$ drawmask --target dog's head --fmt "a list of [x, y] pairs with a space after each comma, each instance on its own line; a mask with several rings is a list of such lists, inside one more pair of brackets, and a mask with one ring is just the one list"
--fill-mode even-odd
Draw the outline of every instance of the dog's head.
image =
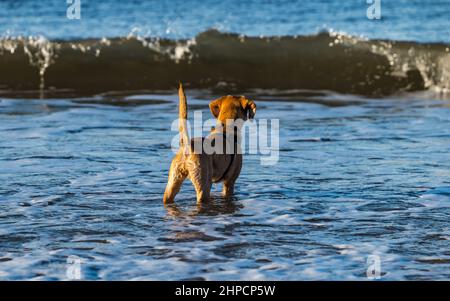
[[226, 121], [230, 119], [232, 120], [243, 119], [241, 120], [253, 119], [256, 112], [256, 107], [255, 103], [251, 100], [249, 100], [243, 96], [235, 96], [227, 95], [229, 96], [224, 96], [212, 101], [209, 105], [211, 112], [218, 121], [222, 124], [226, 124]]

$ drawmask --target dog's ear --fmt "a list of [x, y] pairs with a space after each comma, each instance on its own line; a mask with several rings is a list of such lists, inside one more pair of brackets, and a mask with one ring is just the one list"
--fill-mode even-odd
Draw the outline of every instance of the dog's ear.
[[213, 100], [209, 105], [210, 110], [214, 117], [217, 118], [218, 118], [220, 112], [220, 108], [223, 100], [223, 98], [218, 98], [220, 99]]
[[249, 100], [243, 96], [241, 96], [240, 103], [241, 101], [241, 105], [245, 112], [246, 117], [249, 119], [253, 119], [256, 113], [256, 105], [253, 100]]

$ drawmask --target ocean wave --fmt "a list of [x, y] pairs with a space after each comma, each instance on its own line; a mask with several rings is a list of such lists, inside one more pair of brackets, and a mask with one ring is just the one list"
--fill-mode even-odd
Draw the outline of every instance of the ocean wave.
[[43, 37], [2, 36], [0, 43], [0, 91], [39, 90], [43, 93], [48, 90], [72, 90], [81, 93], [94, 93], [115, 90], [165, 90], [175, 88], [178, 81], [182, 80], [188, 87], [235, 91], [244, 91], [250, 89], [275, 89], [284, 90], [293, 89], [324, 90], [375, 97], [392, 95], [412, 91], [432, 91], [439, 95], [448, 95], [450, 91], [450, 46], [445, 44], [379, 40], [370, 40], [335, 32], [324, 32], [308, 36], [253, 37], [210, 30], [191, 39], [175, 40], [138, 36], [134, 31], [125, 37], [81, 40], [49, 40]]

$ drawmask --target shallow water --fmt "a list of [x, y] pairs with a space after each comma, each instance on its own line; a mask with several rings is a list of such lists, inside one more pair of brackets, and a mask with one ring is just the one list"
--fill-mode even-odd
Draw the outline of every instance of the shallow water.
[[[246, 155], [234, 201], [225, 201], [219, 197], [219, 187], [215, 187], [213, 203], [197, 208], [192, 186], [188, 180], [177, 197], [177, 207], [164, 208], [162, 198], [171, 157], [170, 143], [175, 133], [170, 131], [170, 124], [177, 115], [176, 95], [141, 95], [110, 102], [111, 97], [90, 99], [28, 100], [0, 99], [0, 279], [66, 279], [69, 255], [81, 258], [82, 279], [170, 279], [247, 280], [366, 279], [367, 259], [369, 255], [379, 255], [381, 262], [382, 279], [450, 279], [450, 157], [450, 102], [414, 99], [374, 100], [327, 97], [319, 103], [296, 98], [273, 101], [257, 101], [265, 95], [256, 97], [259, 118], [280, 118], [280, 159], [275, 166], [260, 166], [260, 155]], [[195, 99], [187, 95], [191, 110], [200, 109], [209, 116], [206, 99]]]

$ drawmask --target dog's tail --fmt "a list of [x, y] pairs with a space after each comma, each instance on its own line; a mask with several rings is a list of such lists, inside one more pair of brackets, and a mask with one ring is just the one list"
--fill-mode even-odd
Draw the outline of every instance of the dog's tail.
[[180, 144], [180, 148], [183, 148], [184, 150], [189, 152], [190, 148], [189, 145], [189, 138], [187, 128], [187, 102], [185, 94], [182, 85], [181, 81], [179, 84], [179, 88], [178, 92], [179, 96], [179, 122]]

